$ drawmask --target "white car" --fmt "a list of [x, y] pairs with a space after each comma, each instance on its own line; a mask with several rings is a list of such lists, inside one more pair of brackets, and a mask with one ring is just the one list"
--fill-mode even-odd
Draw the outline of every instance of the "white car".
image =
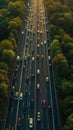
[[40, 44], [38, 44], [37, 47], [40, 47]]
[[41, 42], [41, 45], [43, 45], [43, 42]]
[[49, 55], [48, 57], [49, 61], [51, 58]]
[[19, 96], [19, 93], [17, 91], [15, 94], [15, 100], [17, 100]]
[[49, 81], [49, 77], [46, 77], [46, 82], [48, 82]]
[[40, 31], [41, 35], [43, 32], [44, 31]]
[[15, 88], [15, 86], [13, 86], [12, 89], [13, 91]]
[[46, 41], [44, 41], [44, 44], [46, 44]]
[[32, 57], [32, 61], [36, 60], [34, 59], [36, 58]]
[[37, 54], [37, 58], [39, 58], [39, 54]]
[[23, 34], [24, 34], [24, 31], [20, 32]]
[[37, 90], [41, 89], [40, 88], [40, 84], [38, 82], [37, 86]]
[[41, 70], [37, 69], [37, 74], [40, 74], [40, 71]]
[[20, 95], [20, 99], [21, 101], [23, 97], [23, 93], [21, 91]]
[[33, 118], [29, 118], [29, 128], [33, 128]]

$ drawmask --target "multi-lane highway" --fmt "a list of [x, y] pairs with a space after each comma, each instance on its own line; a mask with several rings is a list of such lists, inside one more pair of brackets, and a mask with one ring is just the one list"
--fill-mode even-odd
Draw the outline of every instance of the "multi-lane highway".
[[24, 20], [25, 25], [24, 23], [23, 25], [21, 34], [19, 42], [19, 46], [17, 53], [20, 59], [16, 60], [16, 64], [15, 68], [13, 81], [13, 85], [10, 91], [10, 93], [8, 105], [6, 118], [5, 127], [6, 130], [31, 130], [29, 129], [36, 130], [60, 130], [60, 125], [58, 109], [57, 98], [55, 86], [54, 81], [53, 70], [51, 57], [50, 53], [49, 42], [49, 35], [48, 24], [47, 19], [45, 15], [44, 1], [42, 0], [31, 0], [28, 4], [27, 15], [27, 19]]

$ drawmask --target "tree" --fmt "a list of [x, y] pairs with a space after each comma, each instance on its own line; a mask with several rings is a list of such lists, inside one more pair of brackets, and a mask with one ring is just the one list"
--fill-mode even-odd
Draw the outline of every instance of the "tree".
[[59, 100], [60, 112], [60, 114], [63, 122], [65, 125], [66, 119], [73, 111], [73, 96], [65, 96], [67, 97], [63, 96], [62, 98], [62, 94]]
[[14, 48], [11, 41], [7, 39], [3, 40], [2, 39], [0, 46], [1, 51], [5, 50], [3, 49], [8, 50], [9, 49], [14, 50]]
[[8, 29], [10, 30], [15, 29], [20, 30], [20, 28], [22, 25], [22, 21], [20, 17], [16, 17], [16, 18], [11, 19], [9, 23]]
[[72, 96], [73, 95], [72, 91], [73, 93], [73, 82], [72, 81], [68, 81], [64, 80], [63, 79], [61, 87], [61, 91], [60, 91], [64, 97], [67, 96]]
[[53, 59], [53, 62], [54, 68], [56, 72], [60, 77], [61, 75], [61, 78], [65, 78], [68, 77], [69, 70], [69, 66], [66, 58], [63, 54], [59, 53], [61, 54], [57, 54]]
[[73, 130], [73, 113], [71, 113], [67, 118], [64, 128], [64, 130]]
[[0, 69], [3, 69], [7, 71], [9, 70], [8, 65], [4, 62], [0, 62]]
[[23, 13], [24, 15], [25, 6], [23, 2], [21, 1], [17, 1], [15, 2], [9, 2], [8, 6], [8, 10], [11, 14], [13, 17], [20, 16], [22, 17]]
[[2, 40], [6, 38], [8, 38], [9, 33], [8, 26], [9, 18], [6, 17], [6, 18], [2, 16], [0, 24], [0, 40]]
[[3, 69], [0, 69], [0, 82], [1, 84], [5, 82], [7, 84], [9, 84], [8, 73], [9, 72]]
[[13, 50], [3, 50], [2, 60], [5, 61], [8, 65], [12, 65], [11, 64], [15, 57], [15, 52], [14, 54]]
[[51, 50], [51, 53], [53, 57], [57, 55], [59, 53], [61, 53], [61, 49], [60, 44], [58, 40], [54, 39], [51, 44], [50, 46]]

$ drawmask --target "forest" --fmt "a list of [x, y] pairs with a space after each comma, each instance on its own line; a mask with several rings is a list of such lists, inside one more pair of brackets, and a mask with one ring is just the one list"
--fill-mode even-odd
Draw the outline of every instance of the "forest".
[[[49, 24], [48, 27], [50, 35], [50, 47], [52, 59], [52, 61], [54, 69], [55, 80], [57, 93], [58, 97], [58, 101], [60, 114], [61, 126], [61, 130], [73, 130], [73, 0], [46, 0], [46, 16], [47, 14]], [[17, 0], [13, 1], [5, 0], [0, 0], [0, 124], [2, 124], [4, 116], [3, 115], [5, 109], [3, 109], [5, 105], [5, 102], [8, 96], [9, 89], [11, 85], [11, 78], [10, 76], [13, 70], [13, 68], [15, 61], [16, 55], [16, 51], [18, 46], [18, 42], [20, 35], [21, 29], [25, 15], [26, 10], [27, 6], [26, 7], [27, 0]]]
[[11, 81], [12, 76], [15, 63], [16, 53], [16, 52], [18, 45], [18, 41], [21, 33], [21, 29], [25, 15], [27, 2], [26, 0], [18, 0], [14, 1], [4, 0], [0, 0], [0, 128], [1, 130], [1, 126], [3, 123], [3, 118], [4, 120], [5, 113], [4, 111], [6, 110], [5, 106], [8, 96], [8, 95], [11, 85], [12, 79]]
[[60, 114], [61, 126], [61, 130], [73, 130], [73, 0], [46, 0], [46, 13], [48, 18], [49, 26], [48, 25], [50, 36], [50, 47], [52, 59], [52, 61], [54, 69], [55, 80], [57, 93], [58, 97], [58, 101]]

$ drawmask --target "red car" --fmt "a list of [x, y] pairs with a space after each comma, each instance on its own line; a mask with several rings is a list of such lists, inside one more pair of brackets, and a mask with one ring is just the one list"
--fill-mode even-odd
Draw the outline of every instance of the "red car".
[[47, 100], [43, 99], [41, 105], [42, 103], [42, 107], [46, 107], [46, 101]]
[[21, 118], [18, 118], [17, 121], [17, 126], [20, 127], [21, 125]]

